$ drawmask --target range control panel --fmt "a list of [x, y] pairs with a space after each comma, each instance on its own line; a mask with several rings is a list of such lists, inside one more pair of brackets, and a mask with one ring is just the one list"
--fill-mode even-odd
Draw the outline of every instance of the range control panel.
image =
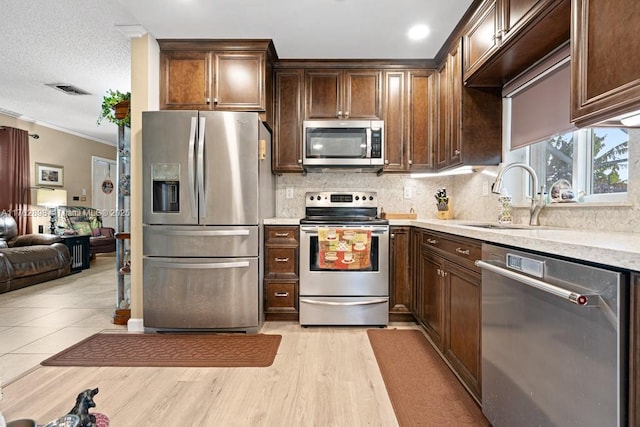
[[305, 198], [305, 207], [372, 207], [377, 208], [378, 203], [376, 192], [356, 191], [354, 192], [307, 192]]

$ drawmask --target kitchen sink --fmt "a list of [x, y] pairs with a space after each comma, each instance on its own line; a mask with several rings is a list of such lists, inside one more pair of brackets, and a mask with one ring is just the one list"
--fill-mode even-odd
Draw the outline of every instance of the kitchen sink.
[[483, 223], [472, 223], [468, 224], [460, 224], [466, 226], [488, 229], [507, 230], [540, 230], [549, 229], [549, 227], [539, 226], [534, 226], [519, 224], [505, 224]]

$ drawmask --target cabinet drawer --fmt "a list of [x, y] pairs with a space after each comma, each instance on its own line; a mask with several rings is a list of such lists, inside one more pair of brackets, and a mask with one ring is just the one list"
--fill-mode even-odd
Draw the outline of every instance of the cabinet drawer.
[[298, 299], [297, 294], [298, 282], [296, 281], [285, 282], [279, 281], [265, 281], [265, 311], [297, 311], [297, 303]]
[[265, 235], [266, 233], [265, 242], [267, 244], [283, 244], [298, 245], [298, 240], [299, 227], [295, 226], [269, 226], [265, 228]]
[[474, 240], [459, 238], [453, 238], [439, 234], [431, 233], [423, 233], [422, 240], [422, 245], [437, 249], [440, 254], [457, 263], [476, 269], [474, 262], [481, 258], [482, 252], [481, 247], [481, 243]]
[[266, 269], [265, 273], [265, 277], [269, 277], [290, 276], [297, 277], [297, 273], [298, 259], [297, 261], [298, 252], [296, 247], [267, 247], [265, 250], [265, 265]]

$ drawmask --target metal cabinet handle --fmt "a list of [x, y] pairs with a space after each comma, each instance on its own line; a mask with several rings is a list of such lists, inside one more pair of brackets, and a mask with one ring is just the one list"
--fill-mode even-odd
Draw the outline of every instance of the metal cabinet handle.
[[289, 232], [284, 233], [282, 232], [276, 232], [275, 235], [277, 237], [287, 237], [289, 236]]
[[429, 239], [428, 237], [427, 242], [432, 245], [433, 245], [437, 244], [437, 240], [435, 239]]
[[338, 111], [337, 113], [337, 117], [340, 118], [342, 117], [342, 111]]
[[347, 118], [349, 117], [349, 112], [348, 111], [344, 113], [344, 117]]
[[206, 99], [205, 97], [205, 102], [206, 104], [210, 104], [211, 102], [211, 98], [207, 97]]
[[459, 254], [465, 255], [469, 255], [471, 250], [467, 249], [462, 250], [464, 249], [458, 247], [454, 250]]
[[461, 151], [457, 149], [455, 151], [454, 149], [454, 154], [456, 155], [460, 155], [461, 153]]
[[413, 163], [413, 162], [410, 158], [408, 161], [409, 166], [410, 165], [414, 164]]
[[297, 162], [298, 164], [302, 164], [302, 159], [298, 159]]
[[276, 257], [275, 259], [274, 257], [275, 262], [285, 262], [285, 263], [289, 261], [289, 260], [288, 256], [287, 258], [280, 258]]
[[277, 297], [288, 297], [289, 295], [289, 293], [287, 292], [274, 292], [274, 296]]

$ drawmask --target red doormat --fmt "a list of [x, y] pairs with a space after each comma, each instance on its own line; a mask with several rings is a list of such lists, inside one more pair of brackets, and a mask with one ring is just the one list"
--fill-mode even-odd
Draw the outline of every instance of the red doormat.
[[266, 335], [262, 334], [248, 335], [193, 333], [156, 333], [152, 334], [134, 333], [98, 333], [70, 347], [42, 362], [43, 366], [76, 366], [149, 367], [266, 367], [273, 363], [282, 337], [278, 335]]
[[372, 347], [397, 419], [400, 426], [426, 425], [431, 426], [491, 426], [477, 404], [436, 352], [419, 330], [373, 329], [367, 331]]

